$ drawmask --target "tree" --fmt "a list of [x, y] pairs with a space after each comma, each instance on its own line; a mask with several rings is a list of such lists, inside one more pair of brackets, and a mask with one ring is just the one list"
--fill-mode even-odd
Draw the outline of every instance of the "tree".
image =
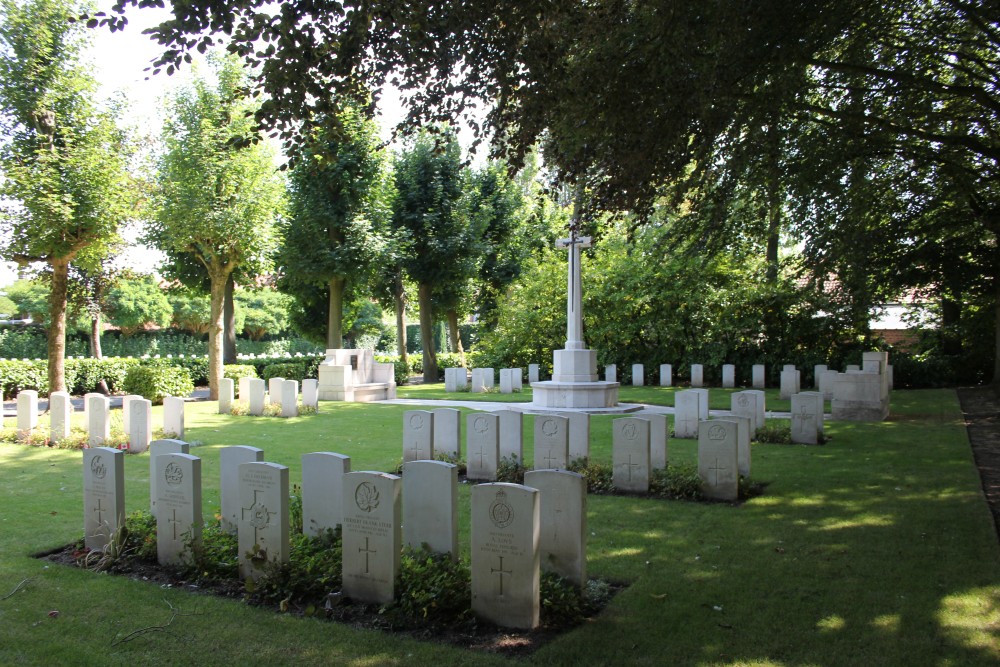
[[243, 315], [243, 332], [252, 340], [259, 340], [268, 335], [274, 336], [284, 333], [289, 328], [289, 310], [292, 298], [271, 288], [265, 288], [258, 290], [241, 290], [236, 293], [236, 301]]
[[303, 305], [312, 300], [310, 286], [323, 286], [327, 289], [326, 312], [326, 347], [343, 348], [344, 295], [350, 281], [363, 283], [372, 264], [384, 255], [385, 243], [383, 232], [391, 211], [391, 187], [376, 125], [355, 108], [347, 108], [336, 118], [314, 128], [307, 146], [291, 172], [289, 214], [282, 227], [283, 242], [278, 254], [282, 290], [296, 296]]
[[63, 0], [30, 0], [24, 3], [4, 0], [0, 30], [0, 127], [7, 139], [0, 156], [4, 176], [0, 194], [4, 201], [0, 230], [9, 239], [0, 256], [19, 263], [44, 262], [50, 272], [48, 347], [48, 391], [66, 390], [64, 365], [69, 265], [82, 250], [109, 239], [134, 206], [127, 166], [130, 150], [125, 134], [115, 125], [114, 110], [101, 111], [92, 102], [96, 86], [79, 59], [85, 40], [80, 28], [69, 21], [81, 11]]
[[108, 291], [108, 304], [110, 316], [110, 323], [118, 327], [126, 337], [144, 329], [148, 323], [162, 328], [168, 326], [173, 314], [173, 310], [164, 291], [155, 277], [147, 275], [141, 276], [126, 276]]
[[174, 327], [184, 330], [196, 335], [203, 335], [208, 333], [210, 327], [211, 311], [210, 299], [208, 295], [185, 288], [173, 288], [166, 293], [172, 309], [172, 323]]
[[394, 170], [397, 195], [393, 215], [393, 224], [402, 240], [401, 263], [406, 273], [418, 286], [418, 301], [423, 358], [423, 375], [426, 382], [438, 381], [433, 331], [434, 317], [434, 289], [444, 290], [465, 275], [470, 261], [470, 239], [475, 238], [468, 231], [468, 219], [461, 210], [462, 186], [460, 147], [453, 131], [445, 128], [441, 133], [420, 132], [413, 140], [412, 144], [397, 157]]
[[216, 399], [223, 370], [223, 309], [226, 284], [237, 267], [265, 267], [276, 245], [275, 226], [283, 207], [284, 186], [274, 166], [273, 155], [265, 143], [234, 147], [233, 142], [253, 135], [252, 125], [246, 114], [254, 108], [239, 95], [246, 77], [238, 64], [227, 58], [217, 65], [218, 84], [214, 88], [203, 78], [196, 80], [192, 87], [178, 93], [169, 106], [170, 119], [165, 123], [163, 137], [164, 151], [159, 161], [155, 219], [149, 233], [149, 241], [166, 252], [189, 253], [203, 265], [210, 281], [211, 322], [209, 330], [209, 372], [210, 396]]

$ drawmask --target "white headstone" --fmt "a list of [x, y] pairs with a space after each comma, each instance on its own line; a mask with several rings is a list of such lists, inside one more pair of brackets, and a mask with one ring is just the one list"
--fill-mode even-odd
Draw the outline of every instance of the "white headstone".
[[[444, 369], [445, 383], [445, 392], [455, 392], [460, 390], [458, 374], [458, 371], [465, 372], [464, 368], [461, 369], [449, 367]], [[464, 381], [462, 384], [462, 388], [464, 388]]]
[[248, 381], [248, 410], [250, 415], [259, 416], [264, 415], [265, 395], [266, 384], [264, 380], [259, 378], [250, 378]]
[[239, 400], [249, 404], [250, 392], [250, 381], [252, 378], [248, 376], [243, 376], [239, 378], [238, 385], [239, 390], [238, 395]]
[[18, 440], [26, 440], [31, 437], [31, 433], [38, 427], [38, 392], [33, 389], [23, 389], [17, 393], [17, 436]]
[[819, 385], [818, 389], [821, 394], [823, 394], [825, 400], [833, 400], [833, 385], [838, 375], [837, 371], [833, 370], [828, 370], [820, 374], [819, 379]]
[[268, 380], [268, 403], [272, 405], [281, 405], [282, 387], [285, 379], [281, 377], [273, 377]]
[[828, 371], [827, 365], [822, 364], [814, 365], [813, 384], [814, 389], [819, 390], [821, 381], [822, 375]]
[[633, 386], [644, 386], [644, 364], [632, 364], [632, 382]]
[[660, 364], [660, 386], [667, 387], [672, 387], [672, 364]]
[[451, 554], [452, 560], [458, 560], [458, 465], [440, 461], [414, 461], [403, 464], [403, 533], [403, 545], [419, 550], [425, 544], [431, 552]]
[[735, 366], [732, 364], [724, 364], [722, 368], [722, 384], [723, 388], [735, 388]]
[[743, 391], [733, 393], [730, 398], [731, 404], [731, 412], [736, 416], [750, 418], [751, 435], [755, 434], [759, 427], [757, 422], [758, 416], [757, 404], [761, 397], [754, 391]]
[[823, 408], [823, 399], [821, 394], [814, 392], [804, 392], [791, 396], [791, 442], [802, 444], [818, 444], [822, 430]]
[[694, 390], [683, 390], [675, 393], [674, 433], [676, 438], [697, 438], [698, 432], [700, 394]]
[[500, 393], [505, 394], [513, 393], [515, 386], [515, 373], [519, 374], [520, 369], [508, 369], [500, 369]]
[[610, 382], [617, 382], [617, 364], [607, 364], [605, 370], [605, 381]]
[[480, 393], [494, 388], [495, 384], [495, 372], [493, 368], [472, 368], [471, 392]]
[[158, 562], [162, 565], [177, 565], [182, 563], [200, 550], [203, 530], [201, 459], [184, 453], [158, 455], [153, 460], [153, 478], [157, 480], [156, 516]]
[[569, 420], [566, 416], [548, 415], [535, 415], [534, 432], [534, 469], [565, 469], [569, 462]]
[[142, 399], [144, 398], [140, 395], [127, 395], [122, 398], [122, 409], [123, 431], [126, 436], [130, 433], [131, 421], [130, 406], [132, 401]]
[[703, 364], [691, 364], [691, 388], [698, 388], [703, 387], [704, 383]]
[[528, 364], [528, 373], [529, 383], [540, 382], [540, 368], [539, 364]]
[[708, 389], [692, 389], [699, 397], [698, 410], [699, 408], [699, 418], [704, 420], [709, 418], [709, 401], [710, 395]]
[[70, 394], [67, 392], [52, 392], [49, 397], [50, 423], [50, 438], [53, 443], [70, 437], [72, 415], [74, 410]]
[[709, 498], [727, 500], [738, 500], [738, 423], [731, 421], [713, 420], [700, 422], [698, 448], [698, 470], [702, 483], [702, 492]]
[[766, 372], [765, 365], [761, 364], [755, 364], [752, 368], [752, 387], [755, 389], [764, 389], [766, 385]]
[[129, 427], [126, 433], [129, 445], [129, 451], [133, 453], [142, 453], [149, 449], [152, 438], [152, 402], [140, 397], [131, 400], [128, 404]]
[[183, 441], [171, 439], [153, 440], [149, 446], [150, 502], [150, 512], [155, 518], [157, 511], [156, 507], [158, 495], [158, 478], [155, 472], [155, 461], [158, 456], [181, 453], [186, 454], [190, 454], [190, 444]]
[[587, 584], [587, 566], [586, 555], [587, 533], [586, 509], [587, 487], [586, 479], [578, 473], [558, 470], [539, 470], [525, 472], [525, 486], [539, 490], [540, 517], [539, 544], [541, 568], [546, 571], [551, 571], [581, 587]]
[[650, 475], [650, 422], [640, 418], [627, 417], [613, 420], [613, 484], [615, 488], [623, 491], [637, 493], [647, 493], [649, 489]]
[[106, 447], [95, 447], [83, 450], [84, 526], [84, 547], [93, 550], [103, 550], [110, 544], [120, 527], [124, 526], [125, 516], [124, 481], [124, 452]]
[[499, 418], [495, 413], [477, 412], [467, 415], [467, 477], [472, 480], [479, 480], [496, 481], [499, 461]]
[[523, 439], [523, 413], [515, 410], [504, 409], [493, 412], [499, 417], [499, 428], [500, 460], [505, 458], [515, 460], [524, 466]]
[[754, 432], [755, 432], [764, 427], [766, 418], [766, 393], [762, 390], [745, 390], [746, 393], [755, 397], [756, 399], [756, 413], [754, 421]]
[[298, 416], [298, 406], [299, 384], [297, 380], [285, 380], [281, 383], [280, 390], [281, 417], [289, 418]]
[[322, 534], [327, 530], [335, 530], [343, 521], [343, 497], [344, 475], [351, 471], [351, 458], [338, 453], [328, 452], [314, 452], [302, 455], [302, 487], [301, 491], [303, 531], [304, 535], [317, 536]]
[[431, 411], [433, 423], [433, 450], [435, 455], [446, 455], [456, 460], [462, 459], [461, 436], [461, 412], [454, 408], [439, 408]]
[[302, 380], [302, 399], [303, 407], [310, 408], [318, 408], [318, 380], [315, 378], [307, 378]]
[[432, 411], [414, 410], [403, 413], [403, 458], [404, 462], [419, 460], [433, 460], [435, 455], [433, 434], [434, 428]]
[[225, 447], [220, 450], [220, 502], [221, 524], [222, 529], [232, 534], [236, 533], [242, 515], [241, 508], [239, 465], [250, 462], [262, 462], [264, 457], [264, 451], [254, 447], [238, 445]]
[[578, 460], [589, 460], [590, 454], [590, 414], [582, 412], [561, 412], [560, 415], [568, 418], [569, 432], [569, 463]]
[[750, 417], [732, 415], [720, 419], [720, 421], [729, 421], [737, 423], [737, 452], [738, 470], [740, 475], [746, 477], [750, 477], [751, 463], [752, 419]]
[[230, 414], [232, 409], [232, 404], [234, 400], [234, 383], [232, 378], [225, 378], [220, 379], [219, 389], [218, 414]]
[[88, 442], [89, 447], [100, 447], [110, 438], [110, 425], [109, 421], [110, 401], [106, 396], [99, 394], [88, 394], [87, 402]]
[[239, 464], [240, 516], [238, 527], [238, 552], [240, 577], [256, 579], [264, 573], [264, 566], [267, 562], [286, 563], [290, 556], [289, 527], [289, 469], [285, 466], [269, 462], [250, 462]]
[[395, 582], [400, 569], [402, 541], [401, 532], [401, 480], [398, 476], [377, 472], [352, 472], [344, 475], [344, 521], [342, 533], [342, 581], [343, 593], [352, 599], [360, 602], [377, 603], [391, 602], [395, 596]]
[[91, 392], [85, 394], [83, 398], [84, 413], [84, 422], [89, 425], [89, 403], [91, 397], [103, 397], [104, 395], [100, 393], [95, 392]]
[[780, 381], [780, 398], [785, 400], [790, 399], [792, 395], [800, 391], [800, 372], [793, 367], [788, 369], [787, 365], [781, 372]]
[[668, 460], [668, 428], [666, 415], [658, 413], [643, 413], [640, 417], [650, 422], [650, 470], [666, 469]]
[[529, 629], [537, 628], [540, 612], [540, 554], [539, 550], [540, 528], [540, 495], [538, 490], [521, 485], [500, 483], [478, 485], [472, 488], [471, 569], [472, 607], [474, 613], [500, 626]]
[[171, 396], [165, 396], [163, 400], [163, 431], [166, 436], [181, 439], [184, 437], [185, 422], [184, 418], [185, 406], [184, 398]]

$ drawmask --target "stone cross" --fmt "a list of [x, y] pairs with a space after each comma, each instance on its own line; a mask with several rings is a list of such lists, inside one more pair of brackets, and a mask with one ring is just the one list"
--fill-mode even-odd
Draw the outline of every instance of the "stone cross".
[[556, 240], [556, 248], [567, 248], [569, 252], [568, 265], [567, 322], [567, 337], [565, 349], [586, 349], [583, 337], [581, 267], [580, 269], [581, 248], [591, 247], [591, 237], [581, 237], [577, 235], [577, 223], [570, 224], [570, 237]]

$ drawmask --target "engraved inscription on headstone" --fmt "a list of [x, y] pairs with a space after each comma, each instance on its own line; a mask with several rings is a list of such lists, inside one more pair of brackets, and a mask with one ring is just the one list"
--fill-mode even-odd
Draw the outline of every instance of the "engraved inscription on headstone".
[[151, 442], [149, 447], [150, 489], [150, 510], [155, 519], [157, 512], [157, 504], [159, 477], [155, 472], [155, 464], [157, 457], [163, 455], [181, 453], [190, 454], [190, 444], [183, 441], [171, 439], [162, 439]]
[[499, 462], [499, 417], [492, 413], [478, 412], [467, 415], [467, 477], [471, 480], [477, 480], [496, 481]]
[[414, 410], [405, 412], [403, 418], [403, 458], [404, 462], [416, 460], [434, 460], [434, 432], [433, 413], [429, 411]]
[[343, 495], [344, 521], [342, 535], [342, 584], [344, 594], [357, 601], [376, 603], [391, 602], [395, 596], [395, 581], [399, 572], [401, 549], [401, 480], [398, 476], [366, 471], [345, 474]]
[[536, 415], [534, 426], [534, 469], [565, 469], [569, 461], [569, 421], [567, 417], [552, 415]]
[[125, 515], [124, 482], [124, 452], [107, 447], [95, 447], [84, 450], [83, 454], [84, 500], [84, 544], [87, 549], [102, 550], [108, 546], [120, 527], [124, 525]]
[[251, 462], [239, 464], [240, 516], [238, 527], [238, 556], [241, 577], [260, 578], [267, 562], [286, 563], [290, 555], [289, 530], [289, 469], [285, 466], [269, 462]]
[[613, 426], [613, 485], [619, 490], [636, 493], [645, 493], [649, 491], [650, 473], [650, 423], [645, 419], [629, 417], [616, 419], [612, 422]]
[[736, 422], [714, 420], [700, 422], [698, 450], [698, 468], [702, 483], [702, 491], [709, 498], [728, 500], [736, 500], [738, 496], [738, 426]]
[[153, 461], [154, 475], [157, 480], [157, 548], [158, 560], [161, 565], [179, 564], [201, 548], [203, 519], [202, 508], [201, 459], [184, 453], [158, 455]]

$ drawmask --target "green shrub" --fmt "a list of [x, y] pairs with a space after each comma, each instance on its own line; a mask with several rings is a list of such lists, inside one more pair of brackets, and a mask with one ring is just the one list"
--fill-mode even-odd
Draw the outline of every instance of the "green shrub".
[[290, 536], [290, 558], [288, 563], [267, 562], [263, 568], [264, 574], [255, 581], [249, 577], [245, 583], [251, 601], [282, 604], [282, 608], [290, 602], [306, 607], [308, 615], [312, 615], [329, 594], [338, 591], [341, 587], [342, 559], [342, 543], [338, 532], [328, 530], [318, 536], [309, 536], [299, 533]]
[[13, 399], [21, 390], [33, 389], [44, 395], [48, 394], [47, 360], [39, 360], [25, 361], [21, 360], [2, 360], [0, 364], [0, 388], [5, 399]]
[[613, 482], [613, 469], [611, 465], [598, 463], [591, 463], [586, 459], [577, 459], [568, 464], [568, 470], [579, 473], [584, 476], [587, 482], [588, 493], [611, 493], [614, 491]]
[[165, 396], [177, 396], [186, 397], [195, 389], [189, 372], [185, 367], [172, 365], [163, 360], [158, 360], [131, 367], [126, 375], [123, 388], [127, 393], [140, 395], [156, 404], [161, 404]]
[[515, 455], [503, 457], [499, 462], [497, 470], [497, 482], [506, 482], [518, 484], [523, 484], [526, 469], [523, 462], [518, 460]]
[[699, 500], [704, 498], [701, 489], [701, 482], [696, 465], [689, 463], [680, 463], [678, 464], [668, 464], [668, 468], [653, 470], [650, 481], [650, 493], [655, 496], [671, 499], [686, 500]]
[[293, 362], [287, 361], [286, 362], [274, 363], [265, 366], [262, 371], [261, 376], [264, 380], [269, 380], [272, 378], [278, 377], [289, 380], [295, 380], [300, 381], [306, 377], [307, 369], [305, 362], [297, 361]]
[[757, 430], [755, 440], [760, 443], [777, 444], [791, 444], [791, 428], [789, 424], [785, 423], [779, 423], [772, 421], [768, 421], [764, 426]]
[[404, 626], [443, 624], [450, 625], [471, 617], [471, 577], [468, 565], [460, 562], [454, 562], [448, 554], [433, 553], [426, 549], [406, 549], [402, 555], [399, 585], [395, 601], [386, 605], [380, 612], [394, 623]]
[[239, 379], [246, 377], [253, 378], [257, 378], [258, 374], [256, 369], [253, 365], [247, 364], [228, 364], [224, 366], [224, 377], [234, 380], [238, 384]]
[[410, 374], [408, 368], [410, 364], [403, 364], [397, 355], [386, 355], [376, 354], [373, 359], [378, 363], [392, 363], [394, 366], [394, 381], [398, 386], [407, 385]]

